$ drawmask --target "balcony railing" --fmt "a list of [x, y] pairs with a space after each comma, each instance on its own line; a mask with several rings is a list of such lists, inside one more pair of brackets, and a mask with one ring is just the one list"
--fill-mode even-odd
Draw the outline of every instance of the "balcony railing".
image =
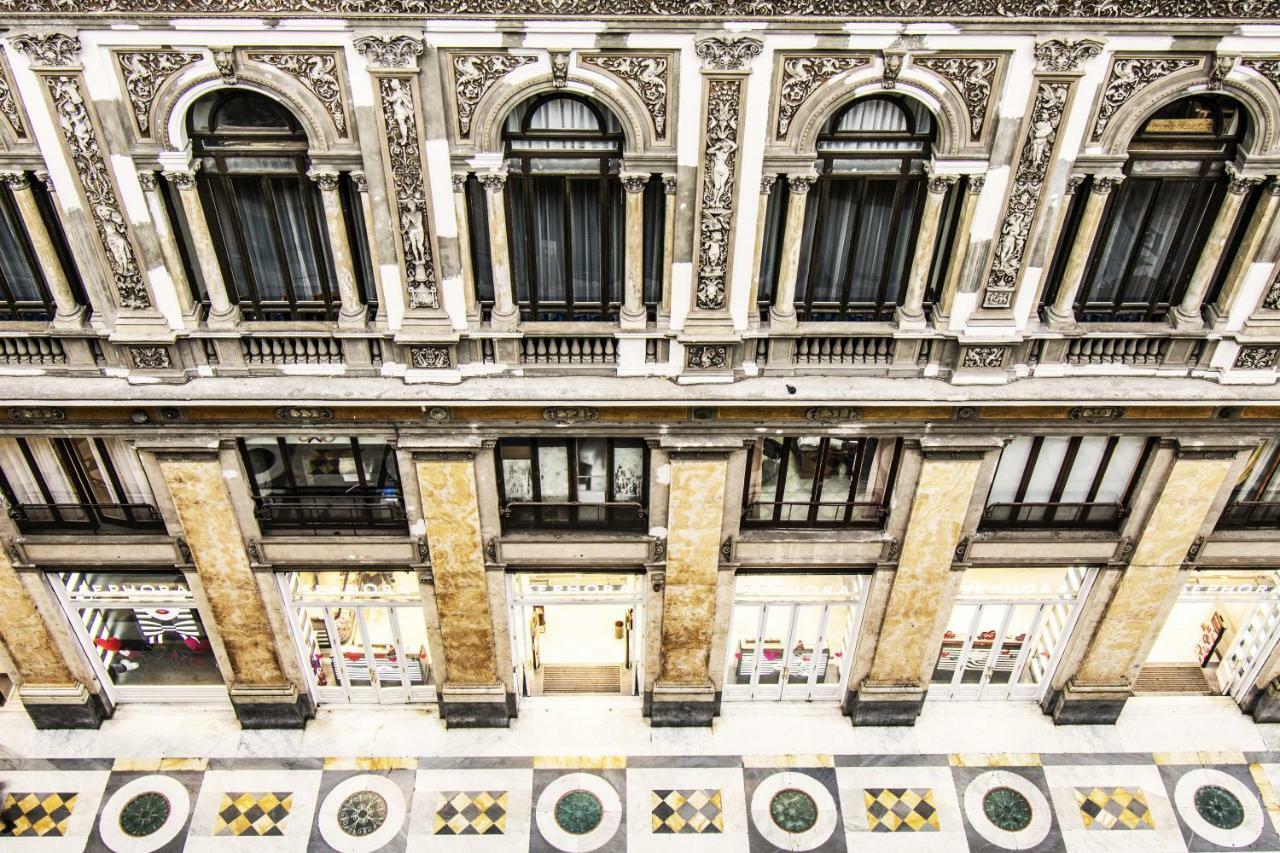
[[154, 506], [142, 503], [102, 504], [88, 503], [20, 503], [9, 507], [9, 515], [23, 533], [114, 534], [162, 533], [166, 530], [163, 520]]
[[613, 365], [617, 363], [617, 344], [614, 337], [595, 335], [565, 335], [541, 336], [527, 336], [521, 339], [521, 363], [527, 365]]
[[341, 339], [311, 336], [272, 336], [268, 337], [246, 337], [241, 340], [242, 353], [247, 366], [316, 365], [339, 365], [345, 363]]
[[793, 362], [797, 365], [819, 365], [824, 364], [861, 367], [887, 365], [893, 361], [895, 340], [890, 336], [820, 336], [798, 338]]
[[880, 529], [888, 514], [888, 507], [881, 501], [850, 502], [758, 501], [748, 503], [744, 510], [742, 521], [743, 527], [754, 528], [802, 527], [848, 527]]
[[384, 533], [406, 533], [406, 515], [401, 494], [395, 493], [321, 495], [307, 494], [255, 496], [255, 516], [264, 532], [283, 532], [318, 535], [358, 535], [371, 532]]
[[1169, 342], [1168, 338], [1135, 337], [1083, 338], [1070, 340], [1065, 359], [1071, 365], [1109, 365], [1120, 364], [1134, 366], [1160, 366], [1164, 361]]
[[0, 338], [0, 364], [11, 365], [61, 365], [67, 363], [67, 356], [61, 341], [52, 337], [11, 337], [9, 338]]
[[1280, 501], [1232, 501], [1227, 504], [1217, 524], [1217, 529], [1280, 528]]
[[1120, 503], [1094, 502], [1023, 502], [1019, 503], [995, 503], [988, 505], [983, 515], [981, 525], [985, 529], [1076, 529], [1116, 531], [1128, 513], [1128, 508]]
[[606, 502], [598, 503], [534, 501], [509, 501], [502, 506], [504, 528], [508, 530], [573, 530], [577, 529], [622, 531], [633, 532], [646, 530], [647, 511], [640, 502]]

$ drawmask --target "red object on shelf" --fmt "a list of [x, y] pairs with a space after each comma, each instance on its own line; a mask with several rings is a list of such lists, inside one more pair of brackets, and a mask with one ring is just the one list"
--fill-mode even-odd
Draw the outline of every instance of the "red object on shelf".
[[106, 638], [98, 638], [93, 641], [95, 645], [105, 650], [113, 652], [118, 652], [121, 650], [122, 642], [120, 638], [116, 637], [108, 637]]

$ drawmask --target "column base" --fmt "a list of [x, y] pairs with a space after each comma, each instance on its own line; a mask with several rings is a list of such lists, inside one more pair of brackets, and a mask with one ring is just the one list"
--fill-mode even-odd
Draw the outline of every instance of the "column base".
[[643, 308], [639, 309], [637, 313], [629, 313], [624, 306], [620, 314], [620, 326], [623, 331], [645, 331], [647, 327], [648, 317], [647, 311]]
[[769, 315], [770, 331], [777, 330], [782, 331], [796, 329], [798, 324], [796, 313], [794, 309], [784, 313], [775, 306], [770, 308]]
[[499, 312], [496, 308], [491, 312], [490, 319], [490, 325], [493, 330], [502, 331], [515, 331], [519, 322], [519, 311], [513, 306], [509, 312]]
[[515, 716], [515, 697], [501, 685], [459, 685], [445, 686], [440, 690], [439, 699], [440, 714], [447, 728], [507, 728], [511, 718]]
[[23, 686], [17, 693], [35, 728], [41, 730], [64, 729], [98, 729], [104, 720], [110, 718], [111, 712], [101, 696], [88, 690], [83, 684], [72, 687], [55, 687]]
[[856, 726], [913, 726], [923, 707], [926, 689], [915, 685], [881, 685], [864, 682], [857, 689], [848, 691], [842, 704], [842, 712], [851, 719], [851, 723]]
[[927, 326], [926, 314], [921, 310], [910, 311], [900, 306], [895, 311], [895, 319], [900, 330], [909, 331], [923, 331]]
[[1050, 306], [1045, 311], [1044, 317], [1046, 325], [1051, 329], [1058, 331], [1071, 331], [1079, 328], [1073, 311], [1069, 314], [1064, 314], [1057, 311], [1055, 306]]
[[299, 692], [291, 685], [283, 687], [232, 687], [229, 694], [233, 708], [242, 729], [303, 729], [308, 721], [315, 716], [315, 709], [309, 695]]
[[345, 308], [340, 310], [338, 318], [338, 328], [344, 330], [363, 330], [367, 325], [368, 310], [363, 305], [353, 312], [349, 313]]
[[1116, 723], [1132, 691], [1127, 684], [1088, 686], [1069, 684], [1059, 690], [1053, 691], [1046, 697], [1041, 706], [1052, 716], [1055, 725], [1108, 725]]
[[60, 331], [79, 331], [84, 328], [87, 310], [84, 306], [78, 306], [74, 311], [64, 314], [60, 312], [56, 313], [51, 323], [51, 328]]
[[1251, 703], [1249, 712], [1255, 722], [1260, 723], [1280, 723], [1280, 693], [1274, 681], [1258, 691]]
[[1185, 313], [1180, 306], [1176, 306], [1169, 311], [1166, 322], [1175, 330], [1181, 332], [1199, 332], [1205, 328], [1204, 320], [1199, 311], [1193, 314]]
[[719, 712], [720, 694], [709, 682], [705, 685], [655, 684], [652, 692], [645, 693], [644, 704], [648, 711], [651, 727], [709, 727]]
[[228, 311], [224, 312], [216, 312], [211, 309], [206, 319], [206, 327], [213, 329], [229, 329], [236, 328], [242, 319], [241, 311], [238, 305], [232, 305]]

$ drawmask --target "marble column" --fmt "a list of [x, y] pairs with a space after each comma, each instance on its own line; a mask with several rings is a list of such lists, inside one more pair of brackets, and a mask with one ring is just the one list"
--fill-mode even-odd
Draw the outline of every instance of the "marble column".
[[900, 554], [869, 673], [860, 684], [852, 688], [844, 706], [855, 725], [912, 725], [922, 708], [928, 684], [927, 673], [936, 654], [934, 625], [946, 615], [941, 612], [952, 566], [985, 455], [996, 452], [1000, 442], [994, 438], [989, 445], [975, 446], [972, 439], [926, 438], [921, 440], [922, 462]]
[[917, 232], [913, 256], [903, 299], [896, 313], [900, 328], [923, 329], [925, 325], [923, 302], [933, 264], [937, 240], [948, 192], [958, 179], [958, 175], [930, 174], [927, 183], [927, 193]]
[[1081, 215], [1054, 302], [1046, 311], [1046, 318], [1051, 327], [1073, 327], [1076, 322], [1074, 307], [1098, 233], [1107, 201], [1112, 190], [1124, 180], [1124, 175], [1110, 176], [1094, 176], [1090, 185], [1084, 209]]
[[944, 327], [949, 319], [955, 297], [958, 292], [968, 258], [971, 232], [978, 200], [985, 185], [985, 175], [970, 175], [967, 180], [960, 213], [957, 225], [954, 246], [939, 298], [934, 307], [933, 316], [935, 326], [939, 328]]
[[1057, 695], [1046, 697], [1044, 704], [1058, 724], [1114, 723], [1122, 711], [1139, 668], [1182, 583], [1180, 569], [1190, 546], [1205, 524], [1209, 512], [1224, 485], [1239, 448], [1213, 447], [1187, 441], [1180, 444], [1174, 461], [1107, 607], [1093, 634], [1077, 671]]
[[29, 176], [24, 172], [13, 172], [0, 175], [12, 194], [21, 220], [56, 308], [53, 325], [59, 328], [78, 328], [84, 323], [85, 308], [77, 303], [59, 257], [31, 189]]
[[622, 329], [626, 331], [643, 331], [647, 323], [647, 313], [643, 300], [644, 274], [644, 192], [648, 182], [648, 174], [621, 174], [620, 178], [625, 191], [624, 297], [620, 317]]
[[198, 576], [227, 655], [231, 671], [223, 673], [233, 708], [243, 728], [303, 728], [314, 712], [310, 696], [289, 680], [281, 663], [262, 592], [247, 555], [215, 447], [207, 450], [156, 451], [160, 470], [171, 497]]
[[378, 312], [378, 320], [386, 320], [386, 299], [383, 291], [382, 266], [378, 259], [378, 221], [374, 213], [373, 203], [370, 195], [367, 174], [361, 171], [354, 171], [350, 173], [353, 190], [358, 194], [357, 203], [360, 205], [367, 244], [372, 254], [371, 263], [374, 286], [377, 294]]
[[361, 329], [366, 325], [367, 310], [361, 301], [355, 277], [355, 272], [346, 219], [339, 190], [340, 178], [338, 171], [312, 171], [307, 174], [316, 184], [319, 189], [325, 214], [327, 234], [335, 271], [341, 304], [338, 320], [339, 327], [346, 329]]
[[155, 172], [143, 170], [138, 172], [139, 183], [143, 192], [169, 276], [173, 281], [183, 315], [191, 319], [193, 325], [198, 322], [199, 305], [196, 301], [179, 248], [179, 238], [161, 192], [158, 178]]
[[759, 295], [760, 278], [762, 269], [763, 248], [766, 237], [765, 229], [772, 192], [778, 176], [774, 174], [764, 173], [761, 178], [760, 191], [757, 207], [755, 243], [748, 301], [748, 323], [751, 328], [756, 329], [760, 326]]
[[6, 549], [0, 549], [0, 637], [8, 649], [21, 681], [17, 696], [37, 729], [84, 728], [96, 729], [110, 715], [103, 700], [72, 673], [52, 633], [14, 566]]
[[491, 325], [495, 328], [505, 330], [515, 330], [519, 315], [514, 299], [505, 202], [505, 182], [507, 177], [504, 172], [490, 172], [478, 176], [486, 192], [492, 276], [495, 302], [491, 317]]
[[493, 622], [490, 606], [478, 497], [474, 450], [415, 452], [416, 477], [420, 490], [444, 655], [439, 664], [444, 674], [439, 683], [441, 715], [448, 727], [507, 726], [514, 703], [499, 678]]
[[787, 176], [789, 193], [777, 285], [773, 305], [770, 311], [770, 328], [782, 330], [795, 328], [797, 324], [794, 302], [803, 236], [808, 192], [816, 180], [816, 175], [803, 174]]
[[673, 174], [663, 174], [662, 179], [664, 194], [664, 230], [662, 268], [662, 297], [659, 317], [665, 319], [670, 317], [671, 309], [671, 297], [672, 273], [674, 258], [675, 230], [677, 207], [677, 176]]
[[1219, 209], [1205, 244], [1191, 276], [1181, 303], [1170, 311], [1169, 321], [1175, 328], [1185, 331], [1195, 331], [1204, 327], [1201, 309], [1236, 221], [1251, 189], [1262, 181], [1261, 177], [1242, 177], [1228, 164], [1228, 191]]
[[1232, 306], [1243, 287], [1252, 267], [1259, 259], [1266, 244], [1276, 229], [1277, 213], [1280, 209], [1280, 175], [1269, 178], [1268, 184], [1254, 211], [1227, 273], [1222, 289], [1209, 311], [1215, 323], [1224, 322], [1229, 316]]
[[466, 189], [467, 173], [453, 173], [451, 177], [453, 202], [457, 233], [458, 255], [468, 321], [474, 323], [479, 321], [479, 312], [474, 269], [474, 261], [471, 250], [470, 219], [467, 206]]
[[207, 322], [210, 327], [234, 327], [241, 319], [240, 306], [231, 302], [213, 239], [198, 191], [195, 171], [175, 171], [163, 173], [177, 190], [193, 246], [196, 262], [200, 270], [210, 304], [210, 311]]
[[709, 669], [716, 613], [719, 558], [729, 453], [728, 449], [672, 449], [670, 453], [670, 476], [666, 574], [662, 616], [660, 672], [653, 688], [650, 719], [653, 726], [679, 726], [710, 725], [717, 709], [718, 700]]

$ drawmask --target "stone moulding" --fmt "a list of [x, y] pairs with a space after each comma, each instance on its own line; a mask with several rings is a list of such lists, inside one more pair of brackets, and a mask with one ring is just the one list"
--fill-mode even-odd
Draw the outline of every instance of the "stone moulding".
[[0, 0], [0, 14], [31, 16], [131, 15], [136, 16], [205, 15], [304, 17], [309, 16], [340, 16], [413, 17], [449, 15], [531, 17], [608, 17], [769, 19], [798, 17], [826, 19], [885, 19], [918, 21], [981, 18], [1001, 20], [1061, 20], [1111, 22], [1133, 19], [1156, 20], [1241, 20], [1271, 22], [1280, 18], [1280, 0], [944, 0], [928, 5], [900, 0], [761, 0], [746, 5], [736, 0], [457, 0], [285, 0]]
[[1091, 134], [1091, 140], [1096, 141], [1101, 139], [1109, 123], [1122, 106], [1130, 101], [1137, 93], [1150, 84], [1191, 67], [1201, 65], [1201, 58], [1182, 58], [1178, 59], [1146, 57], [1115, 58], [1107, 78]]
[[778, 140], [785, 138], [798, 111], [813, 93], [823, 85], [836, 77], [870, 64], [870, 57], [863, 56], [807, 55], [784, 55], [780, 58], [781, 74], [777, 99], [778, 111], [775, 135]]
[[450, 55], [450, 62], [455, 84], [455, 106], [460, 137], [470, 136], [475, 108], [485, 93], [500, 79], [520, 67], [536, 62], [537, 57], [529, 54], [483, 53], [461, 53]]
[[151, 111], [156, 94], [173, 75], [203, 58], [200, 53], [166, 50], [116, 51], [115, 57], [121, 73], [136, 128], [142, 136], [151, 136]]

